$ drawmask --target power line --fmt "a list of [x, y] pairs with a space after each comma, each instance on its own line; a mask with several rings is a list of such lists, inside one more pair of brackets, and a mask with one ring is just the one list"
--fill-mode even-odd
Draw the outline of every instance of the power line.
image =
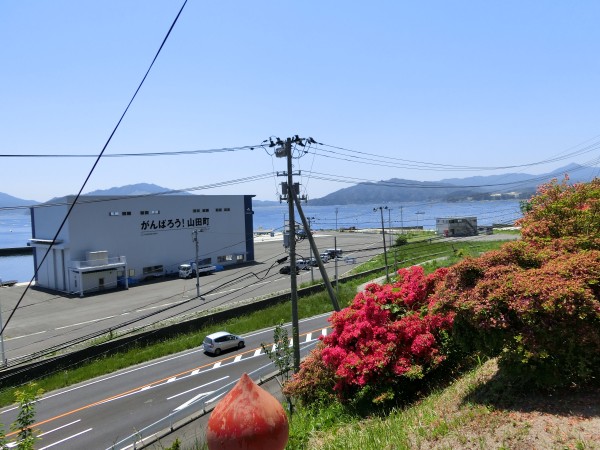
[[[128, 111], [131, 105], [137, 96], [156, 61], [160, 53], [185, 7], [187, 0], [185, 0], [165, 36], [154, 57], [138, 86], [128, 103], [97, 157], [93, 165], [75, 197], [64, 218], [57, 230], [51, 243], [48, 247], [38, 266], [39, 268], [43, 264], [57, 239], [78, 199], [82, 194], [82, 192], [112, 139]], [[29, 289], [37, 274], [38, 268], [36, 267], [33, 275], [6, 321], [1, 327], [0, 334], [1, 336]]]
[[[224, 153], [228, 153], [240, 151], [252, 151], [259, 148], [264, 149], [263, 145], [247, 145], [247, 146], [213, 149], [181, 151], [142, 152], [136, 153], [105, 153], [102, 158], [108, 158], [117, 157], [121, 158], [128, 157], [144, 157], [167, 156], [176, 156], [201, 154]], [[0, 158], [97, 158], [98, 154], [74, 154], [0, 154]]]

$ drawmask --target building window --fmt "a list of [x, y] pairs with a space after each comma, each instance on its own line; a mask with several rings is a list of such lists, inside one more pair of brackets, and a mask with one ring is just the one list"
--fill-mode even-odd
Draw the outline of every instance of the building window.
[[129, 216], [131, 215], [131, 211], [125, 211], [120, 214], [124, 216]]
[[224, 211], [229, 212], [230, 210], [230, 208], [224, 208]]
[[148, 215], [149, 213], [149, 211], [140, 211], [140, 215]]
[[128, 272], [128, 276], [130, 277], [134, 277], [135, 275], [135, 269], [129, 269]]
[[226, 262], [227, 260], [226, 256], [218, 256], [217, 258], [217, 262], [222, 263]]
[[244, 260], [244, 255], [238, 255], [236, 256], [237, 262], [243, 262]]
[[218, 212], [222, 212], [222, 208], [216, 208], [215, 211]]
[[193, 213], [199, 213], [202, 211], [199, 209], [193, 209]]
[[209, 209], [208, 208], [204, 208], [203, 207], [202, 212], [205, 213], [209, 212]]
[[160, 211], [158, 210], [154, 210], [150, 211], [150, 214], [160, 214]]
[[119, 216], [120, 214], [120, 212], [116, 211], [111, 211], [110, 213], [109, 211], [109, 216]]
[[144, 267], [143, 270], [143, 274], [146, 275], [154, 274], [158, 274], [163, 272], [163, 266], [161, 265], [155, 265], [157, 266], [152, 266]]

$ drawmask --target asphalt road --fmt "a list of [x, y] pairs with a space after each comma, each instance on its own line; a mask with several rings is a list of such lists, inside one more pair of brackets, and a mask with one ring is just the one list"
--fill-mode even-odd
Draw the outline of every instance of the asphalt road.
[[[207, 355], [199, 348], [163, 358], [46, 394], [36, 405], [36, 427], [40, 440], [35, 447], [40, 450], [52, 448], [69, 449], [111, 449], [140, 448], [140, 442], [188, 416], [193, 415], [217, 403], [237, 382], [244, 372], [254, 380], [273, 372], [275, 367], [262, 350], [261, 343], [271, 348], [273, 340], [273, 329], [254, 332], [244, 336], [246, 348], [225, 353], [217, 357]], [[302, 357], [312, 349], [320, 336], [328, 333], [327, 315], [300, 321], [300, 344]], [[0, 411], [0, 423], [11, 423], [16, 419], [17, 409], [10, 407]], [[206, 420], [196, 422], [191, 426], [199, 435], [203, 433]], [[14, 433], [8, 436], [10, 445], [14, 445]]]
[[[255, 256], [256, 264], [244, 265], [201, 277], [199, 288], [202, 299], [197, 298], [196, 279], [167, 278], [132, 286], [129, 290], [108, 291], [84, 297], [56, 294], [30, 288], [24, 295], [25, 287], [20, 285], [0, 288], [0, 302], [4, 324], [20, 300], [19, 306], [9, 322], [4, 333], [5, 357], [11, 365], [27, 359], [29, 355], [57, 346], [77, 341], [86, 336], [94, 336], [112, 327], [121, 327], [118, 332], [162, 322], [178, 321], [188, 318], [201, 311], [262, 297], [278, 292], [290, 291], [290, 275], [280, 275], [277, 260], [287, 255], [281, 238], [260, 237], [255, 239]], [[349, 264], [342, 260], [325, 264], [330, 280], [340, 277], [359, 264], [382, 252], [382, 235], [377, 233], [315, 233], [315, 239], [320, 251], [336, 246], [344, 250], [344, 255], [356, 257], [355, 264]], [[313, 279], [322, 280], [318, 269], [300, 271], [298, 286]], [[297, 243], [297, 256], [306, 258], [310, 256], [308, 240]]]
[[[53, 448], [70, 449], [141, 448], [141, 440], [147, 440], [166, 428], [215, 404], [246, 372], [255, 380], [272, 372], [275, 368], [262, 350], [261, 343], [269, 345], [273, 338], [273, 329], [268, 329], [245, 335], [246, 347], [217, 357], [207, 355], [199, 348], [133, 367], [45, 395], [36, 407], [36, 427], [42, 440], [36, 446], [39, 450]], [[266, 240], [256, 244], [257, 264], [225, 271], [201, 279], [205, 301], [195, 298], [195, 280], [171, 280], [133, 287], [127, 291], [120, 291], [82, 298], [53, 295], [34, 290], [30, 290], [7, 330], [26, 334], [9, 336], [5, 343], [18, 343], [9, 351], [16, 352], [24, 348], [42, 348], [50, 340], [60, 340], [123, 320], [128, 316], [142, 315], [146, 311], [175, 304], [171, 311], [160, 313], [178, 317], [191, 307], [197, 310], [262, 295], [289, 288], [289, 276], [278, 274], [278, 267], [272, 267], [274, 261], [283, 256], [282, 241]], [[336, 236], [336, 245], [360, 263], [381, 252], [381, 234], [346, 233]], [[319, 336], [328, 332], [327, 315], [300, 321], [300, 347], [303, 356], [313, 348]], [[171, 436], [185, 436], [193, 440], [203, 435], [207, 415]], [[13, 423], [17, 411], [13, 406], [0, 411], [0, 423]], [[320, 249], [333, 247], [333, 236], [317, 237]], [[354, 266], [339, 260], [337, 270], [339, 276]], [[7, 288], [0, 292], [4, 317], [6, 313], [5, 301]], [[336, 270], [335, 264], [327, 263], [332, 279]], [[301, 255], [308, 247], [305, 241], [297, 247]], [[305, 270], [300, 277], [306, 280], [310, 279], [310, 272]], [[155, 443], [160, 449], [168, 441]], [[15, 287], [15, 294], [23, 287]]]

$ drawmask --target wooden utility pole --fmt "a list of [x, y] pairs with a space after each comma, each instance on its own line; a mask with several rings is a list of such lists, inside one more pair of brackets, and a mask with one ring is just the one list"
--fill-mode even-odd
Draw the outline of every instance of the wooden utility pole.
[[[313, 253], [319, 267], [323, 280], [331, 298], [333, 307], [336, 312], [340, 310], [337, 300], [330, 283], [311, 232], [310, 231], [310, 225], [303, 213], [300, 201], [306, 198], [298, 198], [299, 184], [294, 184], [293, 180], [292, 163], [292, 143], [304, 146], [306, 141], [295, 135], [294, 139], [288, 138], [284, 141], [277, 139], [277, 143], [279, 147], [275, 149], [275, 157], [285, 157], [287, 160], [287, 173], [279, 174], [287, 176], [287, 183], [282, 183], [283, 188], [282, 191], [283, 195], [279, 200], [288, 200], [288, 213], [289, 217], [288, 236], [290, 269], [291, 285], [292, 327], [293, 360], [294, 368], [294, 372], [298, 372], [300, 365], [299, 324], [298, 303], [296, 261], [296, 229], [294, 203], [296, 206], [304, 228], [307, 232], [307, 236]], [[314, 142], [311, 137], [307, 142]]]

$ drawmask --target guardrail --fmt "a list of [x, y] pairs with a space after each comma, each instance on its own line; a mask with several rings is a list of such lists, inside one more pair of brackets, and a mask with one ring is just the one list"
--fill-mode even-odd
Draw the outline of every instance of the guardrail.
[[[287, 301], [292, 300], [290, 291], [280, 294], [209, 314], [183, 322], [164, 326], [160, 328], [138, 332], [129, 336], [117, 337], [109, 341], [64, 354], [45, 359], [32, 362], [26, 362], [13, 366], [9, 365], [0, 372], [0, 385], [7, 386], [25, 383], [56, 371], [71, 368], [81, 361], [93, 359], [101, 355], [108, 356], [124, 350], [129, 346], [138, 345], [148, 345], [177, 335], [196, 331], [211, 323], [222, 322], [237, 317]], [[325, 284], [322, 283], [297, 290], [299, 298], [323, 291]], [[344, 282], [348, 281], [385, 270], [385, 266], [341, 278], [337, 282]], [[103, 336], [115, 331], [110, 329], [105, 331]]]
[[[220, 400], [234, 387], [238, 381], [237, 379], [205, 396], [186, 402], [185, 406], [177, 408], [167, 416], [139, 430], [118, 442], [114, 445], [125, 446], [129, 444], [130, 448], [141, 449], [152, 446], [176, 431], [198, 419], [212, 412]], [[256, 384], [260, 386], [274, 380], [281, 372], [275, 369], [274, 363], [270, 362], [247, 374]], [[303, 360], [319, 339], [315, 339], [301, 346], [300, 351]]]

